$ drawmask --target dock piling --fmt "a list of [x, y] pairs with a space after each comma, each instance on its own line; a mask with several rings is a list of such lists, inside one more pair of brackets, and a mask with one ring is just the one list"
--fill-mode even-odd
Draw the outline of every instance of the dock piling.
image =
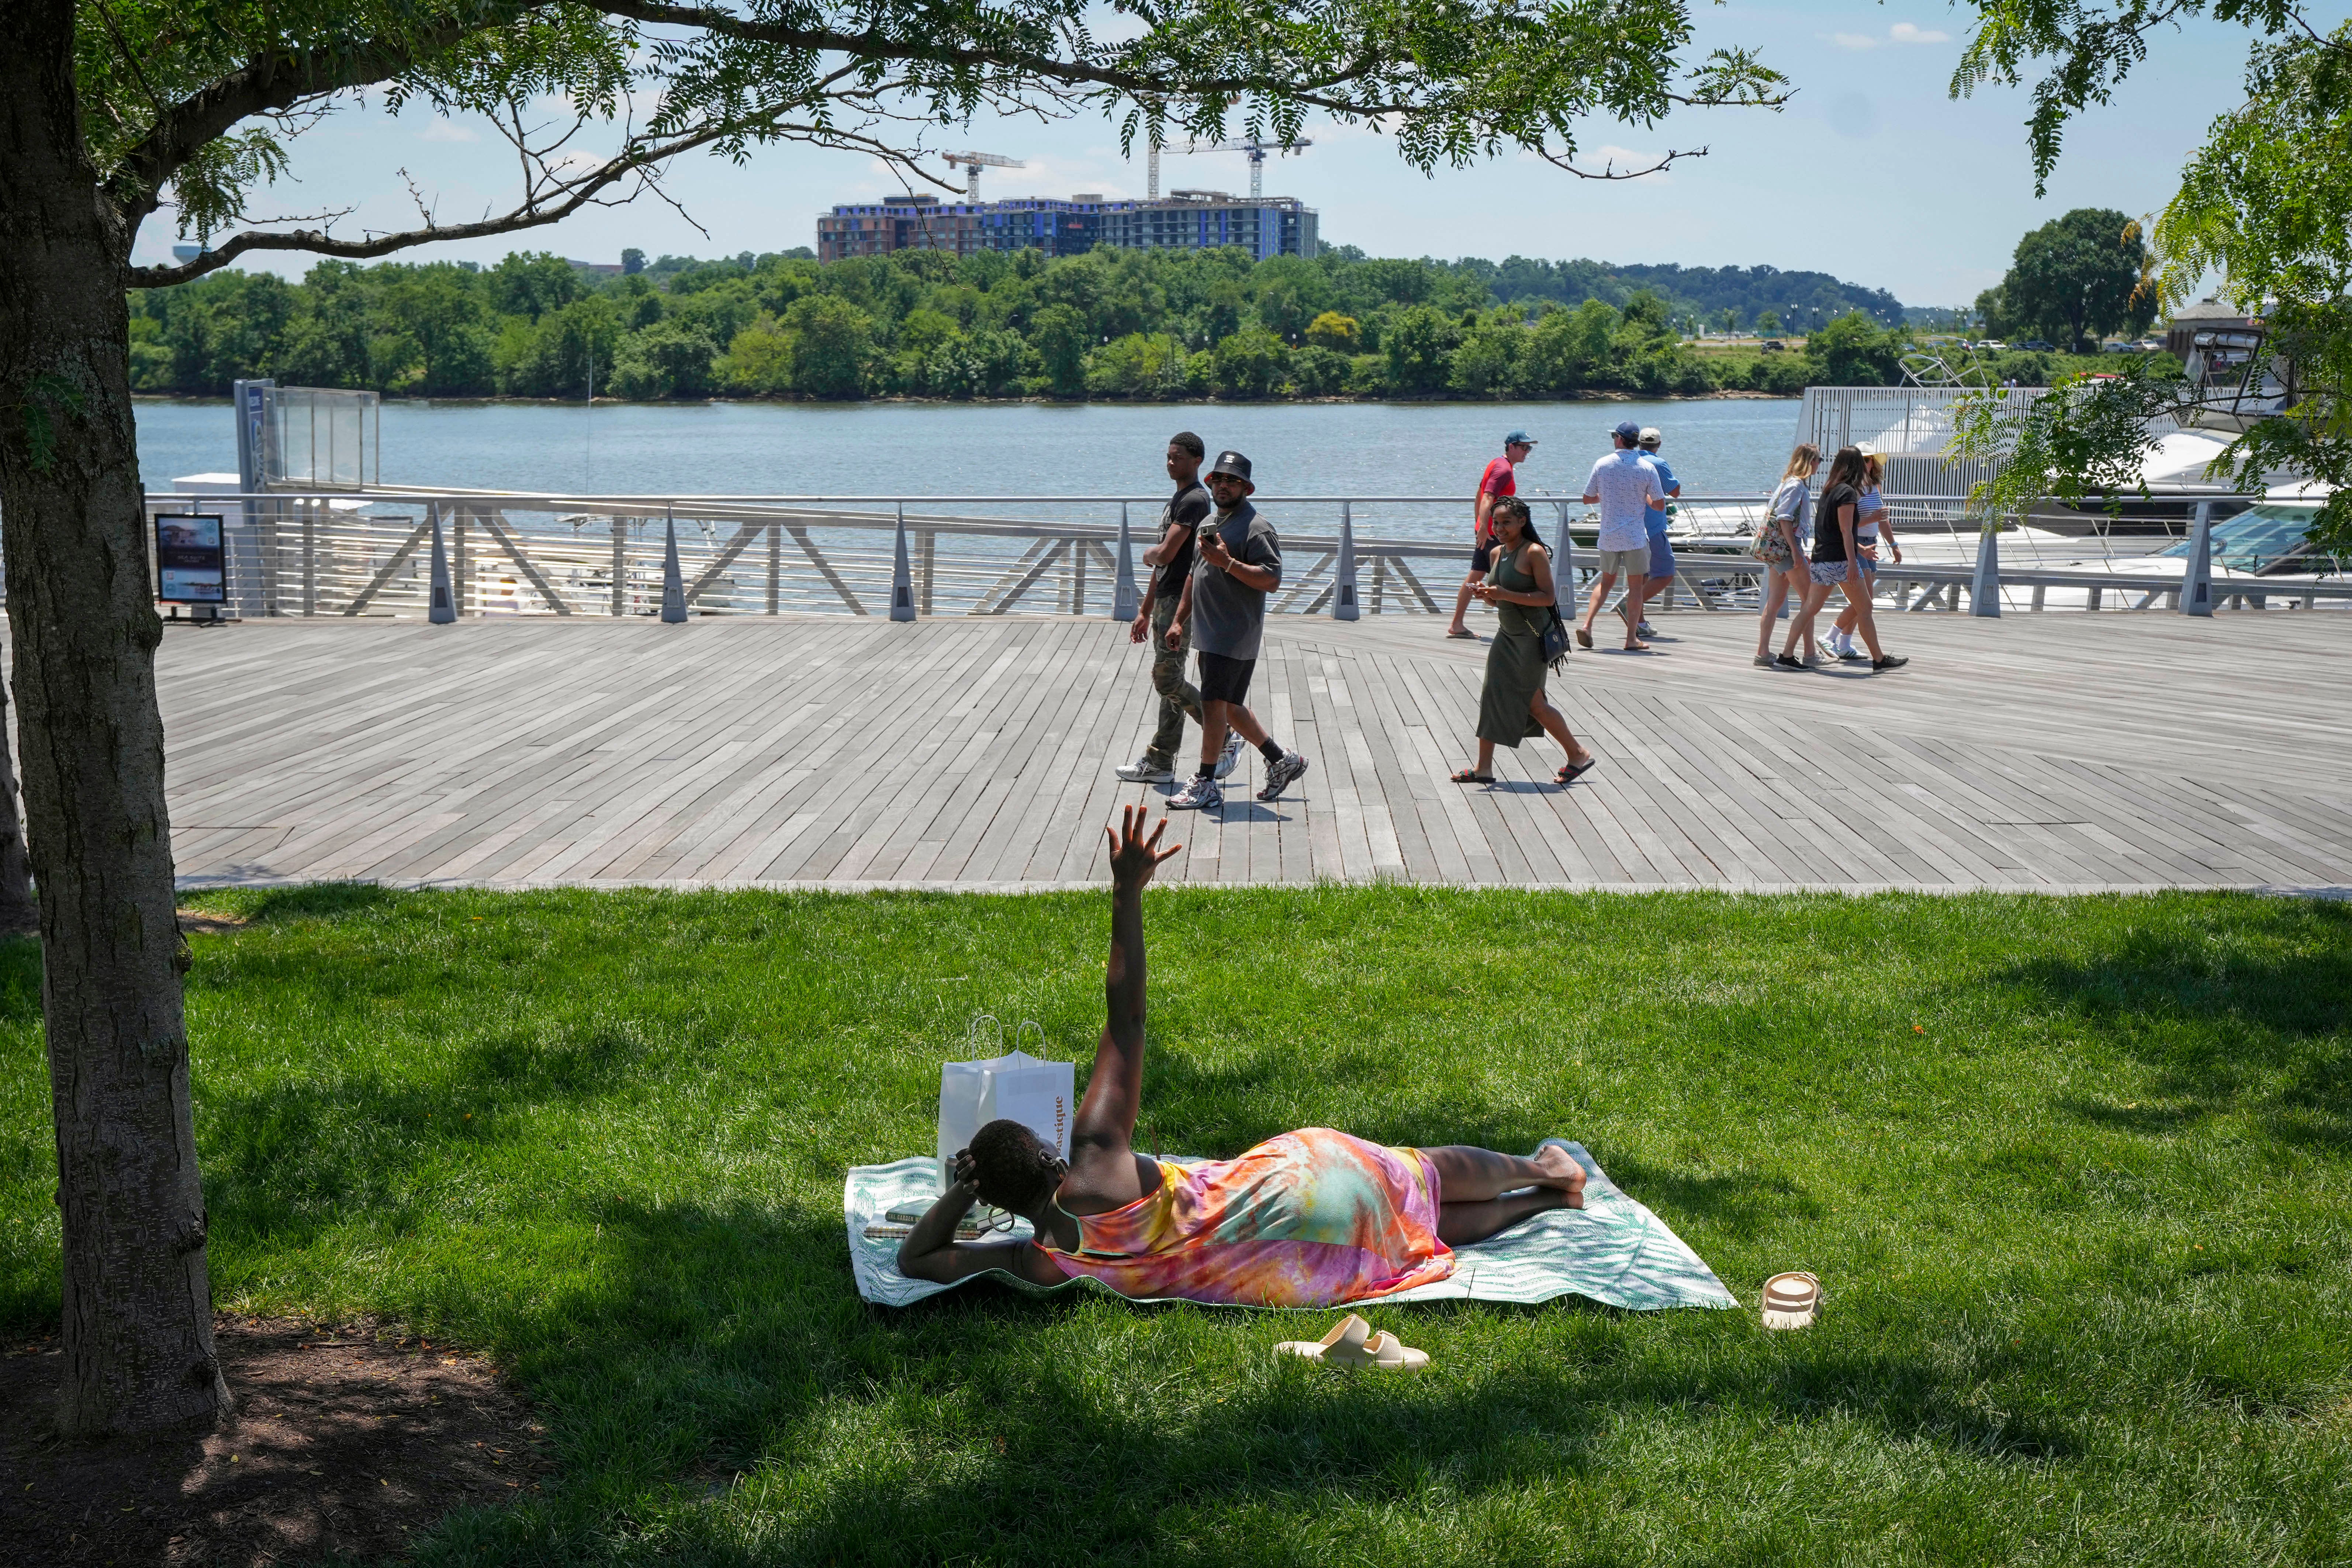
[[1357, 621], [1360, 615], [1358, 595], [1357, 572], [1350, 503], [1341, 502], [1341, 527], [1330, 612], [1334, 620]]
[[911, 622], [917, 618], [913, 590], [903, 501], [897, 505], [893, 570], [889, 615], [890, 620]]
[[1999, 520], [1995, 518], [1989, 521], [1986, 528], [1980, 532], [1977, 557], [1970, 590], [1970, 613], [1976, 617], [1997, 618], [2001, 615], [2001, 598], [1999, 546]]
[[457, 612], [452, 595], [449, 563], [446, 551], [438, 503], [428, 504], [431, 540], [428, 619], [431, 624], [450, 624], [457, 620]]
[[663, 594], [660, 618], [666, 624], [682, 624], [688, 618], [675, 529], [674, 514], [666, 507], [666, 534]]
[[1134, 574], [1129, 510], [1129, 504], [1124, 501], [1120, 505], [1120, 522], [1111, 616], [1116, 620], [1132, 622], [1139, 611], [1139, 600]]
[[2178, 599], [2179, 614], [2210, 618], [2213, 612], [2210, 551], [2212, 502], [2200, 500], [2196, 506], [2185, 578]]

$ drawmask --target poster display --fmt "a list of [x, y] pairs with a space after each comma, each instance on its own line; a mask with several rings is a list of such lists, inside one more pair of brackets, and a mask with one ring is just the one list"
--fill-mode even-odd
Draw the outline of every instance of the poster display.
[[220, 605], [226, 601], [226, 577], [222, 516], [211, 514], [165, 514], [154, 518], [159, 602]]

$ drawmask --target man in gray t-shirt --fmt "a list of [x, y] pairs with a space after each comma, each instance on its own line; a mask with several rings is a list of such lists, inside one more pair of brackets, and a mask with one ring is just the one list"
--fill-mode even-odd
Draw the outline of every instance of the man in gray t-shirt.
[[1168, 646], [1178, 647], [1188, 627], [1201, 663], [1202, 757], [1196, 777], [1168, 804], [1171, 810], [1222, 807], [1223, 796], [1214, 773], [1228, 725], [1257, 747], [1266, 763], [1266, 781], [1256, 798], [1271, 801], [1308, 769], [1306, 758], [1274, 742], [1244, 701], [1261, 645], [1267, 595], [1281, 583], [1281, 561], [1276, 533], [1247, 500], [1254, 489], [1249, 460], [1236, 450], [1221, 453], [1206, 478], [1216, 512], [1200, 531], [1197, 559], [1167, 636]]

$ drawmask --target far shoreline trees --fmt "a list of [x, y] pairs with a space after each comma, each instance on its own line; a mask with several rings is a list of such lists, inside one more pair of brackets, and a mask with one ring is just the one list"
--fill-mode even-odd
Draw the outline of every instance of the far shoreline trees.
[[[241, 376], [425, 397], [586, 398], [629, 399], [909, 397], [940, 399], [1554, 398], [1590, 394], [1679, 397], [1738, 392], [1788, 395], [1820, 382], [1893, 384], [1910, 340], [1899, 301], [1821, 275], [1754, 268], [1610, 268], [1599, 263], [1372, 258], [1339, 247], [1318, 258], [1253, 260], [1239, 249], [1152, 253], [1107, 248], [1052, 260], [1033, 250], [961, 257], [916, 250], [819, 264], [804, 252], [698, 261], [672, 257], [600, 277], [547, 253], [512, 253], [496, 265], [320, 262], [298, 284], [268, 274], [228, 272], [131, 298], [131, 379], [137, 392], [218, 396]], [[1812, 338], [1795, 352], [1685, 342], [1681, 324], [1708, 316], [1711, 298], [1752, 298], [1767, 289], [1814, 320]], [[1702, 293], [1666, 298], [1626, 279], [1664, 274]], [[2020, 359], [1998, 374], [2032, 382], [2053, 367]], [[1608, 292], [1569, 302], [1555, 296], [1576, 280]], [[1756, 311], [1759, 329], [1778, 331], [1779, 311]]]

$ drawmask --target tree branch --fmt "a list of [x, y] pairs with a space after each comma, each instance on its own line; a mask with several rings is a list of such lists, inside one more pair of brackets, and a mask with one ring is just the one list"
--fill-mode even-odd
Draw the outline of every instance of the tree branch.
[[[382, 81], [451, 47], [481, 30], [485, 20], [478, 16], [452, 17], [409, 37], [374, 38], [350, 48], [260, 56], [168, 109], [160, 109], [155, 125], [128, 153], [109, 184], [110, 195], [133, 222], [156, 209], [163, 188], [194, 152], [246, 119], [290, 108], [333, 92]], [[509, 21], [551, 0], [499, 0]]]
[[1706, 156], [1709, 149], [1702, 147], [1695, 150], [1670, 150], [1649, 167], [1622, 172], [1615, 170], [1613, 159], [1605, 163], [1603, 171], [1597, 173], [1577, 167], [1571, 161], [1574, 156], [1572, 153], [1556, 154], [1548, 151], [1538, 152], [1544, 160], [1580, 179], [1594, 181], [1624, 181], [1641, 178], [1664, 170], [1676, 161]]
[[[501, 216], [445, 226], [427, 219], [423, 228], [345, 240], [320, 231], [245, 232], [179, 266], [132, 268], [129, 279], [133, 288], [157, 288], [185, 282], [217, 269], [249, 251], [299, 250], [350, 259], [373, 258], [420, 245], [506, 234], [558, 222], [583, 208], [615, 183], [681, 153], [740, 132], [740, 126], [722, 122], [618, 155], [573, 179], [532, 189], [520, 205]], [[804, 140], [814, 128], [787, 127], [782, 133]], [[866, 140], [847, 133], [828, 133], [854, 142]]]
[[1020, 70], [1068, 84], [1105, 87], [1135, 95], [1232, 96], [1246, 92], [1278, 92], [1299, 102], [1351, 115], [1404, 111], [1412, 106], [1402, 103], [1365, 104], [1319, 94], [1370, 74], [1372, 65], [1361, 60], [1349, 69], [1294, 84], [1271, 76], [1213, 78], [1177, 84], [1083, 62], [1017, 50], [975, 49], [869, 33], [852, 34], [751, 20], [709, 7], [667, 4], [665, 0], [581, 0], [592, 10], [646, 23], [695, 29], [727, 37], [814, 52], [843, 52], [865, 60], [919, 60], [942, 65]]

